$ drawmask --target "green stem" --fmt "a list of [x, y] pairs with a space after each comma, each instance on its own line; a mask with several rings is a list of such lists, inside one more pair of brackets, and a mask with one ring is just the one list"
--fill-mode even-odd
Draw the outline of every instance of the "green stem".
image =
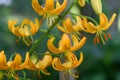
[[40, 43], [49, 33], [55, 26], [55, 24], [56, 26], [58, 22], [65, 17], [72, 7], [76, 4], [78, 0], [75, 0], [73, 4], [71, 4], [71, 5], [66, 12], [62, 13], [64, 14], [60, 16], [62, 17], [60, 17], [54, 22], [52, 26], [50, 26], [50, 27], [47, 31], [47, 32], [43, 34], [43, 35], [39, 37], [37, 41], [34, 43], [29, 52], [30, 54], [31, 55], [34, 51], [36, 48]]

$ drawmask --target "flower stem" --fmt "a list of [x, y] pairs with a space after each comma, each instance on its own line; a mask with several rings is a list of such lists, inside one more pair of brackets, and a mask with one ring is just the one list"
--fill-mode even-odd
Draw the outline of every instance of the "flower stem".
[[78, 0], [75, 0], [74, 3], [71, 4], [71, 5], [66, 12], [65, 12], [60, 16], [59, 17], [53, 24], [51, 27], [50, 25], [50, 27], [47, 31], [47, 32], [40, 36], [36, 42], [35, 40], [35, 42], [32, 46], [29, 52], [30, 54], [31, 55], [34, 51], [36, 48], [41, 42], [49, 33], [58, 23], [58, 22], [66, 16], [72, 7], [76, 4]]

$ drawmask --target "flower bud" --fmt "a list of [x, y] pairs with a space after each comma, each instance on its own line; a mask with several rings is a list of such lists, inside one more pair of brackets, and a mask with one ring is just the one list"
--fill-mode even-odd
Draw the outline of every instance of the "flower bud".
[[91, 0], [91, 4], [93, 9], [96, 14], [101, 14], [102, 12], [102, 4], [101, 0]]
[[86, 6], [85, 5], [85, 0], [78, 0], [78, 4], [82, 7]]

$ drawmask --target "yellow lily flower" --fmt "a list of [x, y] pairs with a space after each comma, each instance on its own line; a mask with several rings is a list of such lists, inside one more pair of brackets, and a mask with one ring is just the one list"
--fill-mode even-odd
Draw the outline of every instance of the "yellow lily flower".
[[69, 52], [66, 54], [66, 58], [64, 62], [62, 63], [59, 58], [55, 57], [53, 60], [52, 65], [55, 70], [60, 71], [68, 71], [70, 75], [72, 75], [74, 77], [78, 78], [79, 76], [74, 74], [74, 73], [71, 72], [71, 69], [74, 68], [78, 67], [83, 61], [83, 54], [81, 51], [80, 55], [80, 59], [78, 60], [77, 58], [73, 53]]
[[85, 0], [78, 0], [78, 4], [82, 7], [86, 6], [85, 5]]
[[32, 35], [33, 35], [37, 32], [38, 32], [40, 25], [39, 21], [36, 17], [35, 22], [35, 24], [31, 21], [29, 19], [25, 19], [23, 20], [21, 25], [20, 26], [16, 26], [17, 20], [11, 21], [13, 20], [8, 20], [8, 26], [10, 31], [15, 35], [19, 37], [22, 37], [24, 42], [26, 40], [24, 39]]
[[[94, 39], [94, 43], [97, 43], [95, 42], [99, 43], [101, 41], [98, 39], [102, 38], [101, 39], [104, 45], [105, 43], [105, 42], [103, 38], [104, 37], [106, 41], [107, 41], [109, 37], [110, 39], [110, 35], [108, 32], [107, 34], [103, 31], [106, 31], [108, 28], [109, 30], [109, 28], [112, 24], [115, 19], [116, 15], [115, 13], [113, 14], [109, 22], [108, 21], [108, 20], [105, 14], [103, 13], [101, 13], [99, 17], [100, 19], [100, 24], [98, 25], [94, 25], [93, 23], [89, 22], [86, 21], [88, 20], [84, 21], [84, 27], [81, 26], [81, 29], [86, 32], [93, 34], [97, 34], [96, 35]], [[107, 37], [108, 37], [108, 38], [107, 38]]]
[[35, 62], [31, 60], [30, 60], [26, 68], [30, 70], [37, 70], [38, 71], [38, 75], [40, 75], [40, 71], [46, 75], [50, 75], [50, 73], [46, 70], [46, 66], [47, 67], [52, 64], [52, 55], [51, 57], [50, 52], [46, 51], [48, 52], [45, 52], [45, 55], [42, 60], [37, 61], [39, 62]]
[[56, 8], [54, 8], [54, 4], [55, 6], [54, 1], [55, 0], [46, 0], [45, 7], [44, 8], [39, 4], [38, 0], [32, 0], [32, 6], [36, 13], [39, 13], [37, 14], [41, 15], [45, 17], [48, 17], [53, 16], [60, 15], [61, 11], [62, 13], [63, 11], [66, 7], [67, 3], [67, 0], [64, 0], [64, 1], [61, 6], [58, 0], [56, 2]]
[[17, 77], [14, 71], [16, 70], [20, 70], [24, 69], [27, 65], [29, 60], [29, 55], [28, 51], [26, 54], [26, 58], [24, 62], [25, 63], [22, 63], [22, 59], [21, 55], [17, 53], [15, 56], [14, 60], [12, 61], [13, 60], [9, 60], [7, 63], [6, 57], [3, 50], [2, 52], [1, 50], [0, 55], [0, 70], [8, 70], [8, 73], [6, 73], [12, 75], [12, 78], [13, 76], [16, 80], [18, 77], [18, 75]]
[[53, 41], [54, 41], [54, 37], [53, 37], [50, 39], [49, 39], [47, 43], [48, 49], [52, 52], [57, 54], [58, 53], [66, 52], [67, 51], [71, 51], [69, 52], [75, 51], [79, 49], [84, 45], [86, 41], [86, 37], [83, 37], [79, 43], [78, 39], [73, 35], [72, 34], [73, 46], [71, 43], [69, 36], [67, 34], [64, 34], [63, 33], [62, 38], [59, 42], [58, 48], [54, 46]]
[[[24, 19], [21, 25], [20, 26], [16, 26], [15, 28], [15, 26], [17, 22], [17, 20], [11, 21], [13, 20], [9, 20], [8, 22], [8, 26], [11, 32], [17, 36], [20, 37], [24, 37], [22, 36], [27, 37], [29, 37], [27, 36], [33, 35], [39, 30], [40, 24], [38, 19], [36, 17], [35, 22], [35, 24], [31, 21], [27, 19]], [[28, 27], [28, 25], [29, 25], [29, 26]]]
[[81, 25], [82, 21], [81, 18], [78, 16], [76, 16], [76, 23], [74, 25], [72, 22], [70, 18], [70, 17], [63, 21], [62, 26], [57, 26], [58, 29], [63, 32], [68, 33], [73, 33], [77, 32], [81, 30], [81, 27], [79, 27], [83, 25]]

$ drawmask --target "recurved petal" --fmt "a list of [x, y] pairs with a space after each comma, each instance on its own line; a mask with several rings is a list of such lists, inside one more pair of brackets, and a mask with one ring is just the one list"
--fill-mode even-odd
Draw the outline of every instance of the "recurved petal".
[[66, 19], [63, 23], [63, 27], [64, 27], [66, 32], [70, 33], [74, 31], [73, 28], [73, 27], [70, 17]]
[[39, 29], [41, 24], [42, 24], [42, 20], [39, 21], [38, 18], [35, 18], [35, 22], [36, 28], [36, 33]]
[[67, 61], [63, 63], [63, 65], [66, 69], [70, 69], [72, 66], [72, 62], [71, 61]]
[[70, 52], [68, 53], [66, 54], [68, 55], [66, 55], [68, 59], [72, 64], [70, 68], [75, 68], [75, 67], [78, 62], [78, 60], [74, 53]]
[[67, 34], [63, 34], [62, 36], [61, 43], [61, 47], [63, 51], [64, 51], [68, 50], [71, 46], [71, 43], [68, 35]]
[[74, 67], [74, 68], [79, 66], [83, 61], [83, 53], [81, 51], [80, 56], [80, 58], [78, 62]]
[[22, 33], [19, 26], [16, 26], [15, 31], [14, 29], [14, 34], [19, 37], [23, 36], [23, 31], [22, 29]]
[[82, 25], [82, 19], [78, 16], [76, 16], [77, 23], [76, 21], [76, 23], [73, 27], [75, 32], [76, 31], [80, 31], [81, 29], [80, 25], [81, 27]]
[[16, 55], [13, 61], [12, 60], [12, 64], [8, 67], [10, 67], [16, 70], [16, 69], [20, 69], [19, 68], [22, 63], [22, 58], [20, 54], [16, 54]]
[[24, 28], [25, 25], [29, 25], [30, 24], [30, 20], [28, 19], [24, 19], [21, 24], [20, 27], [20, 28]]
[[98, 28], [99, 27], [96, 27], [93, 23], [89, 22], [84, 22], [81, 27], [82, 30], [86, 32], [91, 33], [93, 34], [97, 32]]
[[98, 28], [99, 27], [97, 27], [92, 23], [90, 22], [88, 23], [86, 28], [88, 32], [93, 34], [97, 32]]
[[63, 32], [68, 33], [63, 26], [57, 26], [58, 30], [62, 31]]
[[55, 57], [53, 60], [52, 65], [53, 68], [58, 71], [62, 71], [66, 69], [62, 64], [59, 58]]
[[29, 59], [29, 61], [26, 67], [26, 69], [31, 70], [36, 70], [37, 69], [35, 64]]
[[20, 66], [21, 68], [25, 68], [28, 64], [30, 59], [29, 54], [29, 52], [26, 52], [26, 57], [24, 63], [23, 62]]
[[77, 45], [78, 44], [78, 40], [73, 34], [72, 36], [73, 46]]
[[71, 51], [75, 51], [79, 49], [83, 46], [84, 46], [84, 45], [86, 41], [86, 37], [83, 37], [79, 43], [73, 46], [68, 50]]
[[50, 75], [50, 72], [49, 72], [45, 69], [40, 71], [42, 72], [42, 73], [46, 75]]
[[64, 51], [60, 50], [54, 46], [53, 42], [55, 38], [53, 36], [52, 38], [48, 40], [47, 45], [48, 49], [52, 52], [56, 54], [59, 53], [63, 52]]
[[45, 55], [42, 60], [44, 63], [47, 63], [47, 65], [51, 64], [52, 60], [52, 57], [49, 51], [48, 51], [44, 53], [46, 54]]
[[10, 31], [14, 34], [15, 29], [15, 25], [17, 22], [17, 20], [11, 21], [13, 20], [8, 20], [8, 27]]
[[64, 1], [61, 6], [57, 7], [56, 9], [52, 10], [51, 14], [55, 15], [59, 15], [62, 11], [63, 13], [63, 10], [66, 8], [67, 4], [67, 0], [64, 0]]
[[31, 27], [30, 31], [33, 36], [37, 31], [37, 26], [32, 22], [30, 22], [30, 27]]
[[54, 9], [54, 0], [46, 0], [45, 6], [45, 10], [48, 11], [50, 11]]
[[56, 8], [60, 7], [60, 2], [57, 0], [56, 1]]
[[108, 22], [108, 20], [105, 14], [103, 13], [101, 13], [99, 17], [100, 19], [100, 28], [104, 28], [104, 27]]
[[1, 51], [0, 54], [0, 70], [4, 70], [8, 69], [6, 58], [5, 53], [4, 55], [4, 51]]
[[114, 22], [116, 15], [117, 17], [116, 13], [114, 13], [111, 18], [109, 22], [104, 26], [103, 30], [107, 30], [112, 24]]
[[44, 10], [42, 6], [39, 4], [38, 0], [32, 0], [32, 6], [35, 12], [39, 14], [39, 15], [43, 15], [44, 14]]

